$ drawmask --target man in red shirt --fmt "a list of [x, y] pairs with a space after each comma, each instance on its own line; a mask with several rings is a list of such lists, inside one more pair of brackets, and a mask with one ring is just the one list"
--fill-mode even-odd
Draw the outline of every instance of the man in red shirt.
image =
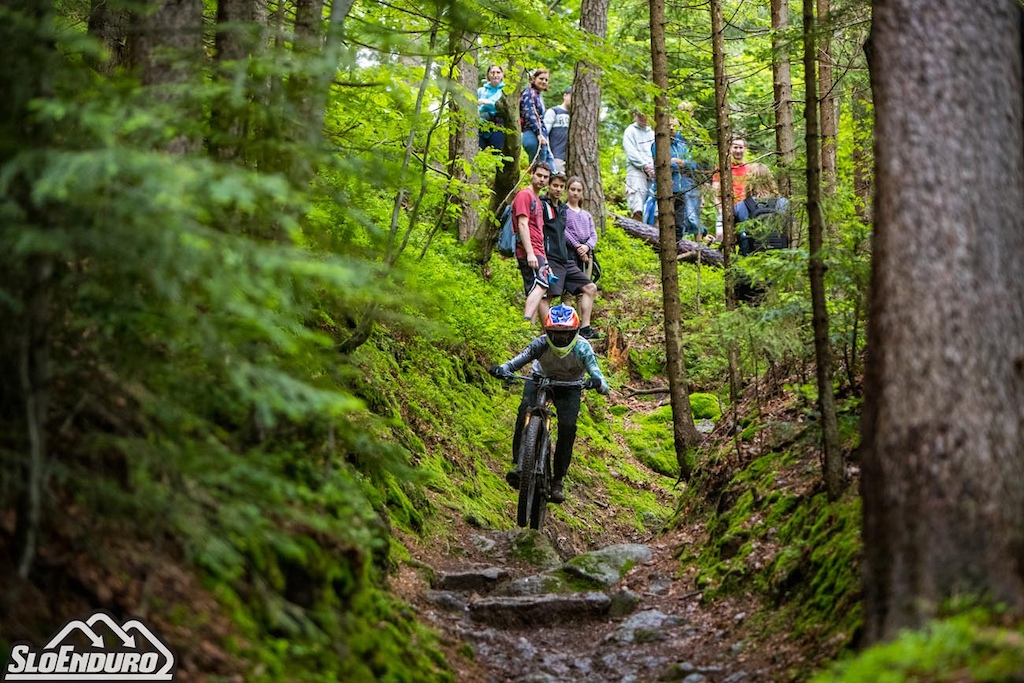
[[524, 290], [527, 297], [524, 309], [524, 320], [532, 321], [539, 308], [542, 319], [547, 315], [548, 305], [544, 298], [549, 284], [550, 270], [548, 266], [545, 252], [543, 227], [544, 223], [543, 206], [539, 198], [539, 192], [548, 185], [551, 169], [547, 162], [538, 162], [533, 168], [529, 185], [518, 192], [513, 200], [512, 207], [519, 235], [519, 241], [516, 248], [516, 257], [523, 280]]

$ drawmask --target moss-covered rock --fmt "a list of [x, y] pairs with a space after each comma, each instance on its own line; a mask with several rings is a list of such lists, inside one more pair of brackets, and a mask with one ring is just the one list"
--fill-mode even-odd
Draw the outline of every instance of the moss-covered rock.
[[563, 570], [567, 573], [606, 587], [610, 586], [622, 579], [630, 568], [637, 564], [650, 560], [652, 553], [649, 547], [637, 544], [621, 544], [603, 548], [595, 551], [576, 556], [563, 565]]
[[717, 397], [711, 394], [696, 392], [689, 395], [691, 409], [694, 419], [709, 419], [715, 421], [719, 420], [721, 416], [721, 409], [719, 401]]

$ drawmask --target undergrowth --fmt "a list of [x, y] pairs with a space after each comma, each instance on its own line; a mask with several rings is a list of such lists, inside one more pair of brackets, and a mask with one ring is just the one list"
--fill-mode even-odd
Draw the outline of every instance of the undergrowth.
[[970, 610], [964, 614], [933, 621], [924, 629], [904, 632], [891, 642], [871, 648], [857, 656], [845, 659], [815, 677], [813, 683], [960, 683], [968, 680], [977, 683], [1007, 683], [1024, 681], [1024, 627], [1005, 624], [1000, 616], [987, 611]]

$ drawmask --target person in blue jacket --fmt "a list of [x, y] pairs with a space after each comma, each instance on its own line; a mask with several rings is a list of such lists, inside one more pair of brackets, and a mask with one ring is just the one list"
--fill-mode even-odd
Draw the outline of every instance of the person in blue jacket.
[[478, 89], [478, 106], [480, 122], [480, 130], [478, 135], [479, 147], [481, 151], [488, 148], [496, 148], [499, 152], [503, 149], [504, 137], [503, 127], [505, 123], [497, 112], [495, 105], [501, 97], [505, 85], [502, 66], [492, 65], [487, 69], [487, 82]]
[[[598, 365], [596, 356], [588, 340], [579, 335], [580, 320], [575, 310], [570, 306], [560, 304], [550, 308], [544, 323], [545, 334], [535, 339], [519, 354], [505, 363], [492, 367], [489, 372], [497, 378], [507, 378], [531, 362], [532, 375], [564, 381], [580, 381], [587, 375], [599, 382], [598, 391], [603, 394], [609, 393], [609, 387]], [[557, 437], [553, 461], [554, 479], [549, 499], [556, 504], [564, 502], [563, 480], [570, 465], [577, 428], [578, 415], [581, 403], [581, 387], [553, 387], [551, 393], [557, 416]], [[536, 395], [536, 385], [532, 382], [525, 382], [513, 438], [513, 467], [506, 475], [506, 481], [514, 488], [519, 488], [520, 476], [518, 458], [526, 414]]]
[[[685, 234], [702, 235], [703, 231], [699, 223], [700, 203], [700, 192], [694, 176], [697, 166], [692, 158], [689, 146], [681, 135], [679, 121], [674, 118], [670, 120], [670, 164], [672, 172], [672, 187], [676, 236], [677, 241]], [[654, 224], [653, 212], [645, 210], [645, 219], [650, 215], [650, 224]], [[652, 143], [652, 156], [656, 153]]]

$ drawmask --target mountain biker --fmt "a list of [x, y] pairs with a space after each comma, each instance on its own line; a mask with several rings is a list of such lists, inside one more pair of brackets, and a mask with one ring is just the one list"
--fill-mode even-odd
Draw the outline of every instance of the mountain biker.
[[[535, 377], [543, 377], [563, 381], [580, 381], [586, 373], [597, 382], [599, 393], [608, 394], [609, 387], [598, 365], [596, 357], [589, 342], [579, 335], [580, 320], [574, 308], [560, 304], [550, 308], [544, 322], [545, 335], [535, 339], [517, 356], [503, 364], [490, 368], [490, 373], [497, 378], [508, 378], [532, 360], [531, 374]], [[581, 399], [581, 387], [552, 387], [551, 393], [557, 416], [558, 430], [554, 456], [554, 479], [549, 499], [556, 504], [564, 502], [563, 480], [571, 460]], [[518, 459], [522, 433], [528, 408], [532, 404], [536, 394], [535, 382], [525, 382], [522, 400], [519, 407], [513, 440], [513, 467], [506, 475], [506, 480], [514, 489], [519, 487], [520, 474]]]

